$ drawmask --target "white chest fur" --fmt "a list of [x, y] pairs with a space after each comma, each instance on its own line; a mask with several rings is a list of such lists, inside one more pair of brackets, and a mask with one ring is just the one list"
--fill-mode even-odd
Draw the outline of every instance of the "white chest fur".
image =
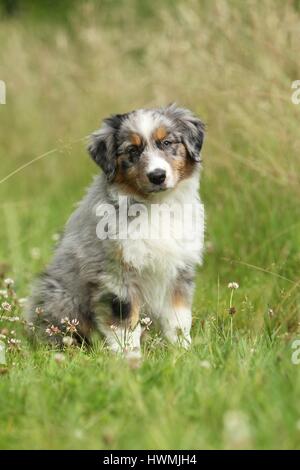
[[161, 202], [144, 205], [140, 204], [130, 207], [128, 212], [129, 216], [128, 225], [120, 243], [122, 250], [124, 262], [130, 265], [139, 272], [146, 271], [153, 274], [158, 279], [166, 278], [173, 279], [179, 269], [183, 269], [187, 265], [193, 265], [201, 262], [204, 242], [204, 208], [198, 197], [197, 182], [184, 182]]

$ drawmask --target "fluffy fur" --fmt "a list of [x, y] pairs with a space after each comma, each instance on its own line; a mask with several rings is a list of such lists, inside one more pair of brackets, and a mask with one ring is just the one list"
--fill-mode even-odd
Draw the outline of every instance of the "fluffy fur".
[[[191, 314], [195, 267], [201, 260], [203, 251], [204, 211], [199, 198], [200, 154], [204, 132], [203, 123], [189, 111], [172, 105], [165, 108], [153, 109], [143, 109], [105, 119], [101, 128], [92, 135], [89, 150], [93, 160], [104, 170], [95, 179], [84, 198], [67, 223], [62, 238], [57, 247], [52, 262], [35, 283], [28, 309], [28, 315], [39, 331], [51, 341], [58, 338], [54, 335], [48, 337], [44, 330], [51, 325], [62, 327], [62, 320], [66, 317], [80, 320], [77, 327], [78, 337], [88, 341], [95, 329], [103, 334], [110, 349], [118, 351], [140, 347], [141, 326], [140, 322], [141, 316], [147, 315], [160, 326], [162, 332], [168, 340], [186, 347], [190, 344]], [[134, 219], [130, 211], [137, 203], [148, 209], [140, 214], [139, 237], [135, 237], [137, 227], [131, 224], [120, 238], [120, 227], [116, 228], [114, 237], [99, 239], [96, 234], [99, 207], [109, 204], [120, 214], [125, 203], [128, 222]], [[192, 227], [186, 227], [193, 237], [176, 237], [176, 220], [169, 223], [166, 237], [149, 216], [153, 204], [163, 204], [170, 208], [192, 203], [193, 216], [188, 219], [188, 224], [197, 223], [197, 231]], [[145, 227], [157, 233], [157, 237], [141, 236]]]

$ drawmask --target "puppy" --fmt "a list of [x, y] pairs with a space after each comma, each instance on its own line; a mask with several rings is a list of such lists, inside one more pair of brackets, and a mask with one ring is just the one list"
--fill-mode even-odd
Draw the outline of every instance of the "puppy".
[[167, 340], [187, 348], [191, 342], [190, 332], [192, 319], [191, 309], [194, 285], [195, 266], [202, 260], [204, 237], [204, 210], [199, 197], [200, 160], [199, 156], [204, 136], [204, 125], [190, 111], [173, 105], [164, 108], [136, 110], [128, 113], [115, 115], [104, 120], [102, 127], [92, 135], [88, 149], [94, 161], [101, 167], [102, 171], [95, 179], [86, 195], [68, 221], [51, 263], [34, 285], [28, 308], [29, 319], [36, 325], [36, 329], [51, 341], [58, 341], [61, 336], [56, 334], [61, 330], [63, 335], [74, 332], [78, 338], [89, 341], [94, 330], [104, 335], [107, 346], [113, 351], [120, 352], [133, 349], [139, 350], [142, 325], [150, 320], [156, 323]]

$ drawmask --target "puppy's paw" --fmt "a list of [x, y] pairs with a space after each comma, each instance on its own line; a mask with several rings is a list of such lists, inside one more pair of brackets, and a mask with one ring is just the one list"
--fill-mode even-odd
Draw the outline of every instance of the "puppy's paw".
[[191, 336], [189, 333], [185, 333], [182, 329], [178, 328], [175, 331], [171, 332], [167, 332], [165, 335], [167, 340], [174, 345], [176, 345], [187, 350], [190, 348], [191, 344]]
[[185, 336], [179, 337], [178, 338], [178, 344], [182, 347], [187, 350], [190, 349], [192, 340], [190, 334]]
[[124, 351], [124, 357], [126, 360], [130, 368], [135, 369], [137, 369], [141, 367], [142, 363], [142, 356], [141, 351], [139, 348], [135, 348], [133, 349], [129, 349]]

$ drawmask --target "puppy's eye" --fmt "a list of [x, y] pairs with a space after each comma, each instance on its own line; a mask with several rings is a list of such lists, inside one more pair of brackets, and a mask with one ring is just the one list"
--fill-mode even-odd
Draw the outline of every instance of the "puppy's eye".
[[164, 147], [169, 147], [172, 143], [172, 142], [168, 140], [164, 140], [162, 143]]
[[129, 155], [132, 157], [138, 157], [140, 153], [139, 148], [134, 146], [135, 147], [130, 147], [128, 150]]

